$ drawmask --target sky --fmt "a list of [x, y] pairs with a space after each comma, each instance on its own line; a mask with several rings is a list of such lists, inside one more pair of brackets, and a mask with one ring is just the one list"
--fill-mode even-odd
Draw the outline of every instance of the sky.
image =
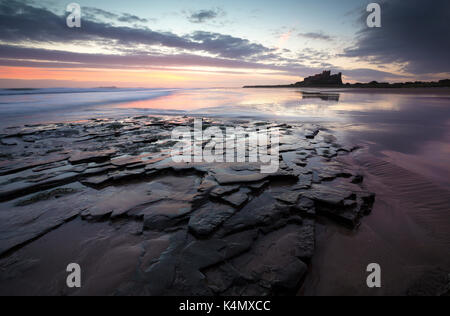
[[425, 1], [421, 0], [380, 0], [382, 27], [369, 29], [366, 22], [368, 14], [366, 7], [372, 1], [352, 0], [281, 0], [277, 1], [235, 0], [220, 1], [208, 0], [133, 0], [121, 1], [99, 0], [74, 0], [81, 6], [81, 28], [69, 28], [66, 23], [68, 1], [54, 0], [0, 0], [0, 88], [89, 87], [107, 86], [163, 88], [232, 87], [260, 84], [289, 84], [325, 70], [343, 73], [345, 82], [438, 80], [450, 78], [450, 62], [448, 56], [450, 49], [450, 0]]

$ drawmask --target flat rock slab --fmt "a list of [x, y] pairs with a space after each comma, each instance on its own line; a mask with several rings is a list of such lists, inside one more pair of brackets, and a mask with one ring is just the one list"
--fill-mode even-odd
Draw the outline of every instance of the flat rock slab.
[[219, 174], [214, 174], [214, 176], [218, 183], [222, 185], [227, 185], [239, 183], [246, 183], [259, 182], [264, 180], [268, 178], [270, 176], [266, 174], [257, 173], [251, 174], [241, 174], [243, 175], [228, 173], [221, 173]]
[[313, 185], [312, 189], [304, 192], [303, 196], [315, 201], [327, 204], [334, 205], [343, 205], [345, 200], [350, 198], [354, 193], [350, 191], [344, 189], [340, 189], [329, 186], [321, 185]]
[[146, 214], [144, 217], [144, 228], [149, 230], [153, 230], [160, 231], [178, 224], [184, 216], [188, 215], [192, 211], [190, 203], [174, 202], [163, 202], [149, 207], [142, 212]]
[[246, 204], [249, 199], [249, 194], [251, 190], [247, 188], [243, 188], [239, 190], [239, 191], [227, 196], [222, 196], [221, 198], [224, 202], [229, 204], [236, 208], [241, 208]]
[[101, 162], [109, 159], [112, 155], [116, 153], [116, 151], [114, 150], [102, 150], [104, 151], [86, 152], [81, 152], [81, 151], [73, 153], [69, 159], [69, 162], [73, 164], [78, 164], [92, 162]]
[[257, 240], [250, 251], [244, 255], [232, 261], [232, 266], [244, 276], [248, 281], [240, 285], [234, 286], [230, 292], [225, 292], [225, 295], [265, 295], [270, 288], [270, 293], [280, 293], [292, 291], [300, 284], [301, 280], [307, 272], [307, 265], [298, 257], [304, 255], [304, 249], [309, 247], [309, 236], [305, 239], [305, 235], [298, 231], [299, 227], [294, 225], [290, 225], [278, 231], [262, 237]]
[[[221, 197], [225, 195], [233, 193], [237, 191], [239, 191], [240, 187], [239, 185], [236, 185], [232, 186], [218, 186], [211, 191], [210, 195], [214, 197]], [[216, 186], [217, 184], [217, 182], [213, 182], [215, 183]]]
[[0, 140], [0, 142], [2, 145], [9, 146], [14, 146], [18, 145], [18, 143], [15, 139], [9, 138], [4, 138]]
[[225, 221], [236, 213], [236, 209], [227, 205], [220, 204], [214, 203], [207, 203], [206, 205], [196, 211], [190, 218], [188, 226], [193, 233], [198, 236], [208, 236], [213, 232]]
[[241, 210], [223, 224], [223, 230], [228, 234], [252, 228], [260, 226], [267, 226], [275, 223], [285, 215], [289, 213], [288, 209], [279, 205], [269, 194], [262, 194], [261, 196], [254, 199]]

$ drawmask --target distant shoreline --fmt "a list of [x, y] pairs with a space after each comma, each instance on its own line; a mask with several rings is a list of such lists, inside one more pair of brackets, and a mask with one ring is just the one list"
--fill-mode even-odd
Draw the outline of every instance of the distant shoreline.
[[315, 86], [297, 85], [293, 84], [289, 85], [266, 85], [246, 86], [242, 87], [245, 89], [252, 88], [268, 88], [272, 89], [283, 88], [311, 88], [344, 89], [348, 88], [369, 89], [427, 89], [446, 88], [450, 88], [450, 79], [445, 81], [442, 83], [438, 82], [434, 83], [414, 84], [416, 83], [408, 84], [410, 83], [386, 84], [356, 84], [334, 85], [319, 85]]
[[[323, 90], [318, 92], [341, 93], [349, 92], [356, 93], [390, 93], [413, 94], [421, 94], [421, 93], [450, 95], [450, 87], [429, 87], [425, 88], [421, 87], [407, 88], [381, 88], [347, 87], [337, 87], [323, 86], [321, 87], [278, 87], [281, 89], [297, 89], [300, 91], [308, 89], [321, 89]], [[264, 89], [264, 87], [251, 88], [249, 87], [243, 87], [246, 89]], [[267, 89], [278, 89], [273, 87], [267, 87]]]
[[245, 86], [242, 88], [334, 88], [334, 89], [351, 88], [386, 89], [400, 89], [407, 88], [405, 89], [416, 88], [446, 88], [450, 87], [450, 79], [446, 79], [433, 82], [425, 82], [419, 81], [399, 83], [378, 82], [374, 81], [367, 83], [358, 83], [352, 84], [348, 83], [344, 84], [341, 77], [343, 75], [340, 73], [336, 75], [330, 75], [331, 71], [324, 71], [323, 73], [310, 77], [305, 78], [304, 82], [298, 82], [294, 84], [286, 85], [263, 85]]

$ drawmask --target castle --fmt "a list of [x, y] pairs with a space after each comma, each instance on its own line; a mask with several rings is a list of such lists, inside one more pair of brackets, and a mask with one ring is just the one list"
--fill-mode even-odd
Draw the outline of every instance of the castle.
[[297, 86], [339, 86], [343, 85], [342, 77], [342, 73], [334, 74], [336, 75], [331, 75], [331, 71], [324, 71], [320, 74], [319, 74], [305, 78], [303, 82], [298, 82], [294, 85]]

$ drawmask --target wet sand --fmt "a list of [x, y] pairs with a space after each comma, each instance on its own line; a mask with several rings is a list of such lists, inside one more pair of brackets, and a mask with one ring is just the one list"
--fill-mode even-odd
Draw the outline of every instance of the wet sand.
[[[365, 176], [365, 183], [368, 189], [378, 194], [372, 213], [364, 219], [357, 231], [350, 232], [327, 221], [320, 223], [317, 228], [317, 252], [312, 261], [312, 270], [299, 293], [301, 295], [342, 295], [346, 296], [359, 295], [369, 296], [394, 295], [438, 295], [449, 283], [437, 282], [435, 277], [438, 276], [447, 281], [450, 270], [450, 219], [449, 215], [450, 191], [448, 187], [434, 183], [422, 175], [416, 174], [401, 167], [376, 157], [366, 152], [353, 155], [348, 162], [360, 166]], [[366, 269], [369, 263], [379, 263], [382, 269], [382, 289], [369, 289], [366, 284], [367, 273]]]
[[448, 96], [450, 93], [450, 88], [446, 87], [435, 87], [437, 88], [431, 87], [433, 88], [344, 88], [340, 89], [326, 88], [320, 90], [327, 91], [344, 92], [351, 93], [374, 94], [398, 94], [433, 95], [443, 95]]

